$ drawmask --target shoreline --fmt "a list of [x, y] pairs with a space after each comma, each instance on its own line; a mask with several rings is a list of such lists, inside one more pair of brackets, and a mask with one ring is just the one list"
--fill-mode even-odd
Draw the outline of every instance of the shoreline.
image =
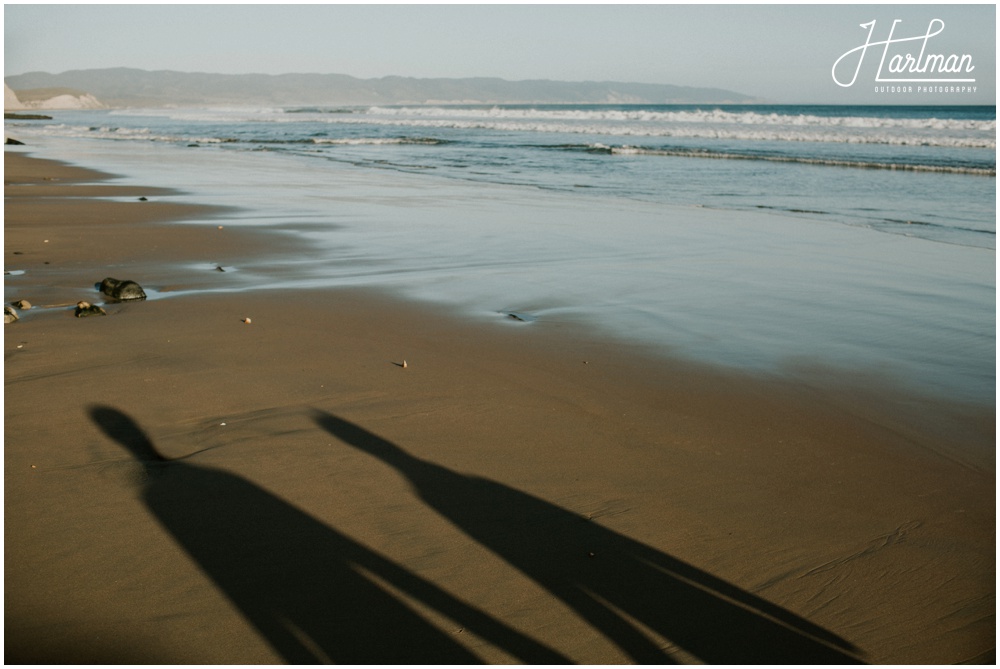
[[894, 234], [763, 210], [747, 212], [646, 202], [595, 193], [563, 193], [499, 184], [477, 185], [434, 173], [406, 174], [393, 169], [358, 169], [316, 156], [235, 150], [49, 138], [39, 143], [40, 153], [125, 174], [116, 183], [171, 185], [200, 203], [235, 207], [231, 225], [267, 229], [307, 242], [307, 255], [264, 256], [239, 268], [249, 287], [280, 287], [287, 291], [313, 287], [381, 286], [403, 297], [444, 305], [464, 318], [493, 318], [507, 310], [601, 331], [612, 340], [650, 343], [663, 354], [766, 374], [800, 373], [806, 363], [827, 366], [803, 375], [854, 374], [942, 400], [995, 405], [994, 250], [911, 238], [908, 226]]
[[[600, 622], [560, 577], [543, 569], [550, 547], [528, 557], [519, 543], [564, 531], [559, 518], [524, 527], [489, 510], [504, 505], [592, 521], [564, 539], [602, 542], [627, 582], [655, 578], [627, 559], [642, 547], [676, 576], [650, 582], [661, 601], [678, 595], [686, 616], [707, 626], [697, 634], [650, 602], [624, 598], [600, 571], [574, 566], [577, 555], [566, 547], [566, 574], [644, 626], [664, 658], [738, 662], [799, 659], [901, 663], [961, 662], [989, 657], [993, 649], [995, 486], [995, 411], [929, 406], [870, 386], [869, 397], [822, 380], [768, 379], [645, 355], [643, 347], [594, 338], [577, 328], [461, 321], [442, 308], [396, 299], [375, 290], [313, 290], [278, 296], [259, 290], [107, 305], [108, 318], [74, 319], [70, 310], [31, 314], [5, 328], [5, 474], [8, 656], [33, 661], [81, 656], [171, 662], [293, 662], [301, 649], [279, 633], [277, 591], [262, 581], [251, 557], [268, 556], [311, 577], [288, 588], [334, 592], [322, 562], [342, 564], [339, 587], [384, 601], [379, 612], [402, 617], [395, 639], [423, 640], [429, 661], [453, 656], [496, 662], [553, 660], [534, 644], [579, 663], [617, 663], [645, 657], [616, 614]], [[168, 224], [183, 216], [209, 217], [210, 211], [177, 203], [101, 201], [116, 188], [78, 185], [12, 196], [51, 174], [55, 166], [6, 154], [5, 257], [34, 262], [37, 270], [17, 278], [26, 299], [40, 303], [75, 300], [106, 273], [179, 289], [178, 263], [251, 257], [283, 238], [250, 230]], [[166, 502], [176, 494], [181, 508], [237, 512], [215, 497], [188, 498], [206, 480], [274, 516], [230, 517], [232, 524], [293, 542], [312, 535], [328, 552], [292, 562], [267, 544], [246, 561], [224, 564], [222, 538]], [[311, 607], [288, 614], [318, 658], [348, 646], [364, 658], [395, 633], [363, 628], [377, 643], [331, 638], [315, 624], [350, 614]], [[752, 631], [789, 634], [791, 658], [742, 638]], [[57, 205], [78, 216], [72, 224], [54, 222]], [[172, 464], [158, 466], [149, 459], [149, 444]], [[754, 615], [732, 619], [731, 600]], [[696, 584], [697, 593], [677, 594], [684, 582]], [[209, 276], [184, 280], [204, 287]], [[139, 189], [113, 196], [139, 198]]]

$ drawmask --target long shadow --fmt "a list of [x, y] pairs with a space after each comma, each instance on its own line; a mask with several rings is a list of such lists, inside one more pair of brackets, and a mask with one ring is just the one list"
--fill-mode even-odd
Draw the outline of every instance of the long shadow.
[[114, 408], [95, 406], [90, 409], [91, 419], [110, 437], [143, 463], [149, 476], [141, 489], [142, 499], [160, 523], [214, 581], [281, 656], [290, 663], [402, 664], [406, 663], [471, 664], [482, 660], [372, 580], [371, 574], [526, 663], [566, 663], [564, 657], [503, 624], [240, 477], [225, 472], [165, 459], [131, 418]]
[[829, 664], [858, 663], [857, 649], [843, 639], [798, 616], [707, 573], [544, 500], [484, 478], [463, 475], [411, 455], [395, 445], [350, 422], [316, 410], [314, 420], [337, 439], [386, 463], [408, 480], [422, 500], [474, 540], [482, 544], [565, 603], [637, 663], [671, 663], [669, 652], [642, 630], [636, 621], [704, 662], [712, 664]]

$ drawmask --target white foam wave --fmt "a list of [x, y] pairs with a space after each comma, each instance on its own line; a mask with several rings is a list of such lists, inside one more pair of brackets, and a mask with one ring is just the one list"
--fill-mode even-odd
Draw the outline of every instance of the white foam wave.
[[[426, 109], [410, 118], [393, 110], [389, 115], [380, 115], [381, 111], [356, 116], [322, 119], [323, 123], [385, 125], [420, 128], [441, 128], [538, 133], [551, 133], [630, 137], [656, 137], [733, 140], [813, 142], [996, 149], [995, 122], [963, 121], [960, 131], [955, 129], [951, 120], [941, 123], [942, 127], [906, 125], [888, 126], [856, 124], [851, 125], [751, 123], [744, 119], [738, 122], [713, 123], [709, 121], [600, 123], [591, 118], [559, 121], [544, 117], [515, 120], [505, 116], [493, 118], [484, 115], [463, 117], [454, 112], [442, 118], [425, 114]], [[980, 124], [969, 129], [968, 124]], [[919, 119], [895, 119], [914, 121]]]
[[755, 126], [837, 127], [996, 131], [996, 120], [838, 116], [823, 116], [804, 114], [763, 113], [752, 111], [729, 112], [720, 109], [667, 111], [604, 109], [531, 109], [496, 107], [479, 109], [439, 107], [370, 107], [367, 113], [372, 115], [387, 116], [479, 119], [528, 119], [566, 121], [604, 121], [658, 123], [715, 124]]
[[155, 110], [127, 110], [128, 115], [165, 116], [178, 121], [231, 123], [256, 122], [288, 124], [306, 122], [347, 125], [367, 125], [546, 133], [588, 134], [592, 135], [762, 141], [782, 141], [996, 149], [996, 119], [913, 118], [897, 117], [765, 113], [760, 111], [612, 109], [482, 107], [478, 108], [429, 106], [375, 107], [353, 109], [351, 114], [333, 114], [305, 109], [289, 113], [286, 109], [269, 107]]
[[18, 133], [25, 136], [43, 136], [80, 139], [78, 138], [129, 141], [141, 141], [175, 143], [183, 142], [190, 143], [219, 144], [234, 142], [232, 138], [205, 136], [186, 136], [162, 134], [153, 132], [150, 128], [140, 127], [90, 126], [65, 124], [48, 124], [50, 125], [26, 126], [18, 129]]
[[399, 137], [397, 138], [313, 138], [312, 142], [316, 144], [331, 145], [346, 145], [350, 146], [369, 145], [384, 145], [415, 144], [432, 145], [441, 143], [441, 141], [433, 138], [417, 138]]
[[[434, 129], [480, 130], [534, 134], [559, 134], [608, 138], [607, 144], [633, 143], [629, 138], [669, 138], [674, 139], [773, 142], [802, 142], [987, 149], [996, 150], [996, 120], [830, 116], [715, 110], [588, 109], [561, 108], [557, 109], [430, 107], [372, 107], [347, 114], [314, 113], [310, 111], [288, 113], [279, 108], [239, 108], [151, 110], [117, 110], [106, 114], [99, 127], [64, 124], [37, 126], [38, 130], [24, 129], [23, 133], [119, 140], [220, 144], [236, 141], [271, 143], [311, 142], [318, 145], [438, 144], [442, 140], [422, 139], [419, 135], [432, 135]], [[234, 130], [234, 137], [185, 135], [185, 129], [201, 134], [219, 129], [197, 129], [197, 122], [215, 121], [221, 127], [236, 127], [241, 123], [304, 123], [328, 125], [411, 128], [413, 137], [384, 137], [332, 138], [298, 135], [294, 132], [276, 135], [262, 127], [255, 140], [245, 135], [246, 129]], [[121, 127], [112, 126], [116, 116], [169, 118], [173, 121], [188, 121], [191, 125], [150, 121], [147, 127], [130, 127], [124, 119]]]

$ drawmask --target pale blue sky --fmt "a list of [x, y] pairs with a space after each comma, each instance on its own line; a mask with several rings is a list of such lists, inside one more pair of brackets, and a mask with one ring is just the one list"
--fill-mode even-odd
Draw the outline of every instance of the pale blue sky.
[[493, 76], [508, 79], [614, 80], [725, 88], [776, 102], [898, 102], [874, 91], [880, 49], [870, 51], [856, 86], [844, 89], [833, 82], [830, 69], [840, 55], [864, 42], [867, 33], [858, 24], [877, 19], [874, 41], [885, 39], [893, 19], [902, 19], [895, 37], [924, 35], [931, 18], [945, 21], [945, 31], [927, 44], [932, 53], [972, 55], [979, 92], [976, 96], [943, 96], [930, 102], [995, 104], [996, 60], [996, 5], [370, 5], [9, 5], [5, 6], [5, 76], [27, 72], [116, 67], [230, 73], [338, 72], [364, 78], [394, 75], [421, 77]]

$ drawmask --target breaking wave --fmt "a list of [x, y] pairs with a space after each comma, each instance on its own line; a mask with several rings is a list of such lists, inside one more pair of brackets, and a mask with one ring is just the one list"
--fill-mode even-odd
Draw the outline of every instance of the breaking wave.
[[996, 148], [996, 120], [928, 117], [924, 118], [882, 116], [824, 116], [812, 114], [786, 114], [749, 111], [732, 112], [719, 109], [662, 111], [643, 109], [559, 109], [412, 107], [371, 107], [363, 114], [328, 120], [333, 123], [362, 123], [445, 128], [494, 130], [524, 132], [718, 139], [733, 140], [819, 142], [982, 148]]
[[605, 136], [755, 141], [809, 142], [959, 148], [996, 149], [996, 119], [943, 112], [935, 108], [907, 113], [865, 108], [830, 109], [804, 108], [801, 112], [760, 109], [680, 109], [667, 107], [539, 106], [407, 106], [393, 107], [373, 106], [367, 107], [226, 108], [159, 110], [128, 110], [132, 116], [158, 116], [181, 122], [290, 124], [301, 123], [408, 127], [431, 129], [480, 130], [539, 134], [554, 133]]
[[441, 139], [420, 137], [390, 137], [376, 138], [362, 137], [360, 138], [312, 138], [311, 141], [316, 144], [357, 146], [362, 145], [386, 145], [399, 144], [432, 145], [445, 144], [450, 142]]
[[50, 124], [43, 126], [24, 126], [31, 133], [58, 137], [174, 143], [222, 144], [242, 144], [293, 145], [299, 144], [318, 145], [365, 146], [392, 145], [429, 145], [449, 144], [450, 140], [419, 136], [330, 138], [326, 137], [289, 137], [281, 138], [248, 134], [241, 136], [210, 136], [158, 133], [147, 127], [89, 126], [62, 124]]
[[973, 130], [996, 131], [996, 120], [895, 117], [824, 116], [812, 114], [786, 114], [749, 111], [732, 112], [720, 109], [663, 111], [643, 109], [582, 109], [576, 108], [552, 109], [495, 107], [487, 108], [435, 107], [369, 107], [366, 113], [383, 116], [422, 117], [454, 117], [496, 119], [523, 119], [681, 123], [690, 124], [725, 124], [749, 126], [786, 126], [815, 127], [819, 126], [868, 128], [927, 128], [939, 130]]

